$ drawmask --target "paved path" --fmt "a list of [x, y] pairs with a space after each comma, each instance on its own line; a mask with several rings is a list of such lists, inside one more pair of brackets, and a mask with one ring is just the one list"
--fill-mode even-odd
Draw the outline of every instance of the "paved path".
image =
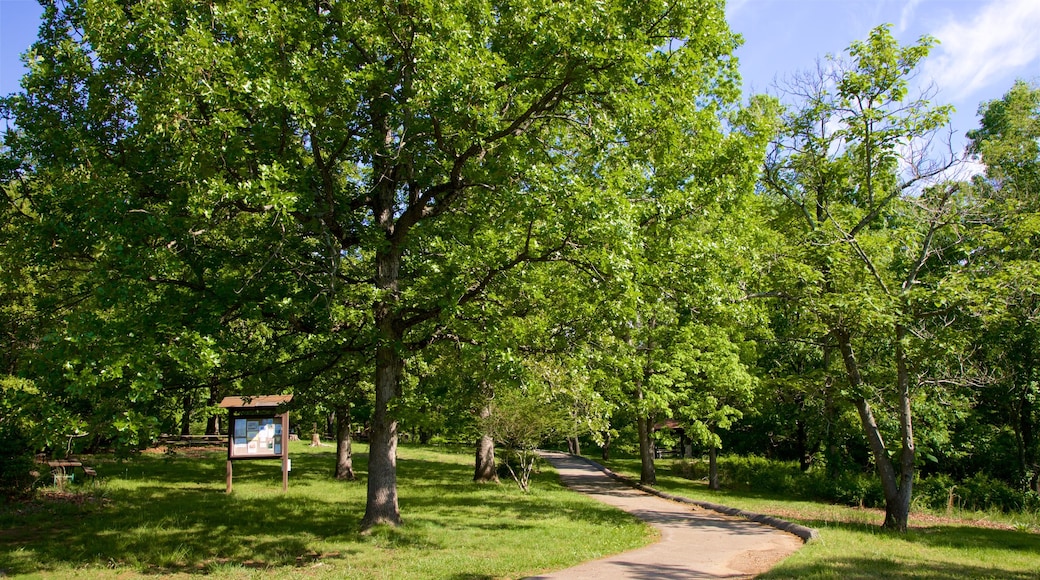
[[589, 562], [567, 569], [534, 578], [563, 580], [670, 579], [748, 578], [768, 569], [804, 544], [798, 537], [771, 527], [657, 497], [618, 482], [584, 460], [562, 453], [546, 452], [541, 455], [556, 468], [564, 485], [630, 513], [652, 525], [660, 531], [661, 540], [655, 544], [608, 558]]

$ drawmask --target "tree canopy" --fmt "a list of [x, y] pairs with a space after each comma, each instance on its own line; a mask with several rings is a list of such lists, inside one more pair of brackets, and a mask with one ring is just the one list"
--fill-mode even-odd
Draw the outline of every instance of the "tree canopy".
[[[778, 96], [741, 99], [736, 46], [720, 0], [453, 2], [221, 2], [72, 0], [48, 2], [21, 91], [0, 100], [7, 126], [0, 155], [0, 326], [7, 347], [0, 355], [0, 431], [23, 452], [81, 445], [130, 451], [203, 418], [218, 432], [214, 403], [225, 394], [292, 392], [314, 421], [335, 414], [341, 444], [360, 423], [370, 438], [365, 527], [402, 521], [395, 491], [398, 432], [479, 440], [474, 479], [495, 480], [493, 442], [522, 451], [520, 483], [540, 436], [640, 454], [643, 483], [654, 483], [654, 454], [670, 444], [657, 427], [681, 427], [686, 447], [711, 453], [743, 441], [766, 441], [753, 450], [799, 460], [803, 469], [878, 471], [891, 528], [905, 529], [913, 485], [922, 468], [964, 476], [1011, 456], [1001, 477], [1019, 488], [1038, 487], [1036, 305], [1040, 108], [1037, 88], [1019, 81], [1003, 99], [984, 104], [969, 150], [988, 171], [966, 182], [949, 176], [958, 156], [932, 148], [949, 112], [930, 92], [914, 93], [914, 77], [935, 39], [900, 46], [885, 25], [811, 72], [790, 77]], [[341, 447], [335, 474], [351, 478], [349, 447]], [[772, 445], [792, 429], [796, 449]], [[985, 445], [992, 458], [971, 451], [969, 439]]]

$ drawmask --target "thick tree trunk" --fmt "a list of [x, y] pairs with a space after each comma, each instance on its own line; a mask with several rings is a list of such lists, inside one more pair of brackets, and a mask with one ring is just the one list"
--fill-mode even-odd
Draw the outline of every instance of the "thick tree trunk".
[[339, 405], [335, 411], [336, 435], [336, 464], [334, 474], [335, 479], [353, 481], [357, 478], [353, 470], [352, 457], [351, 422], [349, 405]]
[[808, 448], [808, 440], [806, 424], [801, 418], [796, 420], [796, 451], [799, 458], [800, 470], [804, 472], [808, 471], [812, 462], [812, 455]]
[[207, 420], [206, 435], [219, 435], [221, 430], [221, 425], [220, 416], [215, 415], [211, 415]]
[[611, 438], [608, 432], [607, 434], [604, 435], [604, 441], [603, 445], [601, 449], [601, 457], [604, 461], [609, 460], [609, 456], [611, 443]]
[[718, 463], [717, 458], [717, 450], [713, 445], [709, 447], [709, 471], [708, 486], [710, 490], [717, 491], [720, 489], [719, 482]]
[[398, 425], [390, 410], [390, 404], [397, 395], [403, 368], [403, 361], [395, 346], [391, 344], [378, 346], [376, 368], [376, 397], [371, 432], [366, 509], [361, 526], [364, 531], [378, 524], [400, 525], [401, 521], [398, 501], [396, 469], [396, 457], [398, 438]]
[[897, 385], [899, 397], [899, 412], [901, 444], [898, 492], [893, 503], [886, 497], [886, 518], [884, 527], [901, 531], [907, 530], [915, 471], [916, 450], [913, 432], [913, 418], [908, 365], [904, 345], [907, 332], [903, 325], [897, 324], [895, 328], [896, 344], [895, 350], [897, 366]]
[[[490, 435], [485, 432], [478, 439], [476, 443], [475, 464], [473, 481], [482, 483], [493, 482], [497, 483], [499, 481], [495, 463], [494, 444], [494, 440]], [[479, 415], [482, 423], [488, 419], [492, 413], [490, 402], [487, 402], [480, 410]]]
[[483, 483], [495, 483], [499, 482], [495, 461], [494, 442], [493, 438], [486, 434], [479, 437], [476, 443], [475, 462], [473, 481]]
[[578, 437], [568, 437], [567, 441], [569, 453], [580, 456], [581, 454], [580, 442]]
[[642, 416], [637, 419], [638, 433], [640, 449], [641, 467], [640, 482], [645, 485], [654, 485], [656, 482], [656, 474], [655, 470], [652, 443], [650, 437], [650, 430], [648, 418]]
[[[912, 490], [913, 462], [912, 432], [910, 428], [909, 401], [908, 396], [902, 401], [900, 413], [901, 429], [905, 445], [909, 437], [910, 444], [909, 453], [905, 447], [901, 459], [901, 468], [905, 469], [908, 456], [910, 464], [909, 474], [910, 482], [906, 481], [907, 477], [906, 473], [899, 477], [889, 456], [888, 451], [868, 400], [862, 396], [858, 396], [855, 401], [865, 435], [871, 448], [881, 481], [886, 503], [886, 516], [883, 527], [905, 532], [908, 520], [910, 499]], [[838, 331], [836, 335], [852, 391], [860, 391], [863, 387], [862, 378], [852, 349], [850, 336], [847, 331]], [[897, 363], [905, 369], [901, 358], [897, 353]], [[905, 391], [901, 390], [901, 401]], [[901, 345], [896, 352], [902, 352]]]
[[[218, 415], [210, 415], [207, 420], [205, 435], [219, 435], [221, 431], [221, 417]], [[221, 394], [216, 387], [210, 387], [210, 393], [207, 402], [207, 407], [213, 407], [217, 405], [222, 398]]]
[[[654, 459], [650, 428], [651, 428], [649, 419], [641, 410], [637, 419], [637, 429], [640, 451], [641, 467], [640, 482], [645, 485], [654, 485], [656, 482], [656, 475], [654, 463]], [[636, 409], [641, 409], [644, 397], [642, 380], [638, 380], [636, 386], [636, 393], [638, 404]]]
[[320, 434], [318, 430], [318, 425], [315, 421], [312, 425], [312, 431], [310, 447], [321, 447], [322, 443], [321, 442]]
[[180, 428], [180, 435], [190, 435], [190, 417], [193, 407], [192, 398], [190, 394], [185, 394], [182, 400], [182, 412]]
[[[376, 252], [376, 286], [382, 293], [374, 308], [374, 318], [381, 339], [376, 349], [375, 372], [375, 405], [372, 419], [367, 490], [366, 511], [361, 523], [362, 531], [380, 524], [400, 525], [401, 521], [398, 501], [396, 463], [398, 436], [398, 424], [391, 411], [391, 403], [399, 393], [404, 364], [402, 353], [403, 328], [397, 317], [398, 287], [401, 262], [401, 250], [392, 246]], [[388, 235], [393, 229], [393, 190], [384, 190], [380, 192], [376, 213], [377, 219]]]

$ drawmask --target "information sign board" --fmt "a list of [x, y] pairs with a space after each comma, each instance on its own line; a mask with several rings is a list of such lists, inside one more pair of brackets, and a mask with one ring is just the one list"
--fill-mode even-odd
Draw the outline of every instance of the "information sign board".
[[255, 417], [235, 417], [232, 427], [233, 431], [233, 438], [230, 453], [231, 459], [254, 458], [280, 458], [282, 454], [282, 448], [284, 437], [281, 416], [257, 416]]
[[291, 402], [292, 395], [267, 395], [248, 397], [226, 397], [221, 401], [220, 406], [229, 410], [228, 424], [227, 493], [232, 492], [233, 461], [238, 460], [263, 459], [281, 459], [282, 467], [283, 491], [287, 490], [289, 465], [287, 436], [289, 424], [288, 412], [277, 413], [277, 408]]

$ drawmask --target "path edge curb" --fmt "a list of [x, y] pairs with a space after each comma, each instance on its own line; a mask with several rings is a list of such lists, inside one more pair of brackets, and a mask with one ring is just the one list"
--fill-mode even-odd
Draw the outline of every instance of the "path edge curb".
[[819, 538], [819, 532], [815, 529], [790, 522], [771, 516], [746, 511], [718, 504], [696, 500], [664, 492], [632, 480], [614, 472], [605, 466], [587, 457], [569, 454], [573, 457], [584, 461], [601, 471], [609, 477], [615, 480], [650, 494], [669, 500], [692, 505], [727, 515], [735, 516], [766, 525], [792, 534], [802, 539], [805, 544]]

